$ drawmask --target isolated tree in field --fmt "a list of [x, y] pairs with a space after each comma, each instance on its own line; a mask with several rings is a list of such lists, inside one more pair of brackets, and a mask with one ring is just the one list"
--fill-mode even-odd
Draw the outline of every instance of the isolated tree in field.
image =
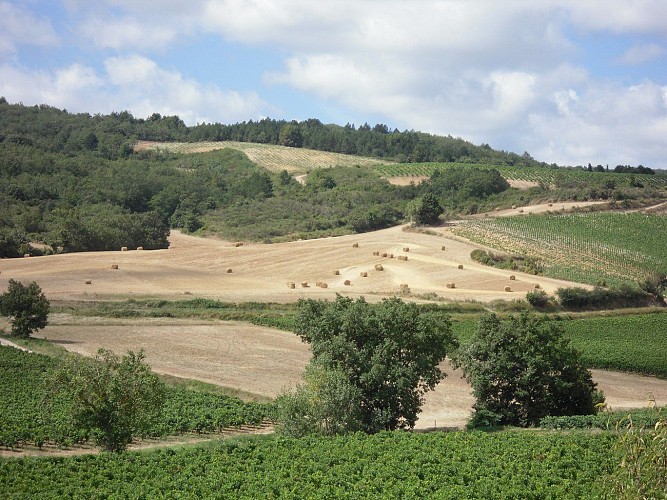
[[46, 326], [51, 305], [36, 282], [32, 282], [26, 287], [20, 282], [10, 279], [8, 289], [4, 294], [0, 295], [0, 314], [7, 317], [11, 318], [11, 331], [12, 335], [23, 338], [28, 338], [31, 333]]
[[361, 427], [368, 432], [414, 427], [426, 391], [432, 390], [444, 376], [438, 366], [454, 344], [448, 319], [435, 321], [431, 316], [422, 315], [416, 305], [405, 303], [397, 298], [383, 300], [380, 304], [370, 305], [362, 297], [356, 301], [338, 296], [334, 302], [307, 300], [299, 301], [295, 332], [305, 341], [311, 344], [314, 359], [320, 366], [344, 373], [351, 385], [360, 391]]
[[300, 127], [295, 123], [290, 123], [282, 126], [279, 133], [279, 144], [285, 146], [298, 148], [302, 147], [303, 143], [303, 136]]
[[304, 384], [298, 386], [292, 391], [283, 392], [276, 400], [277, 416], [277, 432], [291, 436], [298, 437], [310, 434], [333, 435], [356, 431], [361, 429], [361, 393], [358, 387], [351, 385], [347, 375], [340, 370], [330, 368], [317, 361], [313, 361], [307, 366], [304, 378]]
[[461, 348], [454, 362], [454, 366], [461, 366], [465, 377], [472, 385], [476, 401], [470, 426], [510, 425], [525, 426], [537, 425], [542, 417], [550, 415], [557, 416], [591, 414], [596, 411], [596, 404], [604, 399], [592, 380], [590, 371], [583, 366], [578, 352], [570, 346], [559, 324], [544, 317], [531, 316], [526, 312], [517, 317], [511, 316], [503, 321], [494, 314], [489, 314], [481, 319], [475, 336], [470, 344]]
[[108, 451], [123, 451], [135, 436], [145, 437], [151, 424], [157, 419], [161, 412], [165, 394], [164, 385], [144, 362], [145, 357], [142, 350], [137, 355], [131, 351], [121, 359], [110, 351], [101, 348], [94, 359], [78, 357], [71, 357], [53, 377], [52, 382], [55, 399], [61, 397], [70, 403], [71, 416], [76, 425], [90, 432], [96, 443]]
[[439, 220], [439, 216], [445, 211], [432, 193], [426, 193], [423, 197], [417, 198], [409, 203], [406, 210], [407, 211], [407, 215], [411, 222], [418, 224], [436, 224]]

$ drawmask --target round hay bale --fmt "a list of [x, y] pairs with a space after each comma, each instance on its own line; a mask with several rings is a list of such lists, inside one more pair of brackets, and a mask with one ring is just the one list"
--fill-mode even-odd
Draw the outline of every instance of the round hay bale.
[[124, 252], [128, 250], [128, 247], [124, 246], [122, 248], [121, 246], [121, 251]]
[[85, 280], [85, 284], [89, 285], [92, 284], [92, 280]]
[[389, 258], [393, 258], [392, 259], [394, 258], [394, 254], [392, 253], [393, 254], [389, 254]]
[[118, 264], [112, 264], [111, 267], [112, 270], [118, 270], [119, 268]]
[[358, 248], [359, 246], [359, 244], [357, 243], [355, 243], [351, 246], [354, 248]]
[[441, 250], [444, 251], [446, 250], [446, 246], [442, 245], [444, 246], [441, 246]]
[[139, 251], [140, 251], [144, 250], [143, 246], [138, 246], [136, 250]]
[[374, 256], [379, 256], [380, 254], [380, 252], [379, 251], [375, 251], [371, 254]]
[[234, 245], [234, 247], [239, 247], [243, 246], [243, 242], [235, 242]]
[[540, 284], [536, 283], [535, 285], [534, 283], [534, 289], [539, 289], [541, 288]]
[[400, 288], [401, 292], [409, 292], [409, 285], [405, 283], [401, 284], [400, 283]]
[[518, 207], [516, 205], [511, 205], [513, 206], [510, 208], [515, 209]]
[[494, 210], [495, 211], [497, 212], [500, 211], [500, 207], [495, 207]]
[[376, 264], [374, 267], [376, 271], [383, 271], [384, 269], [382, 265], [383, 264]]
[[340, 275], [340, 271], [338, 270], [334, 270], [334, 275]]
[[505, 286], [504, 289], [505, 292], [512, 292], [512, 291], [511, 287], [507, 286]]
[[309, 287], [309, 286], [308, 282], [302, 282], [301, 285], [304, 289], [305, 288]]
[[514, 275], [512, 275], [508, 278], [511, 280], [516, 280], [516, 276]]
[[324, 282], [323, 281], [320, 285], [321, 288], [326, 288], [324, 289], [328, 288], [328, 284]]
[[524, 213], [524, 209], [522, 208], [521, 207], [518, 211], [520, 212], [518, 213]]
[[364, 271], [362, 272], [360, 272], [360, 276], [363, 277], [368, 277], [368, 273]]
[[344, 283], [344, 285], [349, 286], [351, 285], [351, 281], [349, 280], [345, 280]]
[[464, 268], [462, 264], [459, 264], [458, 267], [459, 270], [462, 270]]
[[548, 207], [552, 207], [553, 205], [553, 203], [548, 203]]
[[29, 253], [25, 253], [23, 257], [25, 258], [29, 258], [31, 255]]
[[388, 257], [388, 253], [386, 252], [384, 252], [380, 255], [385, 258]]
[[400, 255], [402, 256], [398, 256], [398, 260], [405, 261], [406, 261], [408, 260], [408, 256]]
[[409, 252], [409, 247], [403, 247], [403, 252]]
[[296, 285], [294, 282], [288, 282], [288, 288], [293, 289], [295, 289]]
[[446, 287], [452, 289], [456, 288], [455, 283], [453, 282], [448, 282], [446, 285]]
[[229, 268], [225, 271], [228, 273], [232, 273], [233, 272], [231, 268]]

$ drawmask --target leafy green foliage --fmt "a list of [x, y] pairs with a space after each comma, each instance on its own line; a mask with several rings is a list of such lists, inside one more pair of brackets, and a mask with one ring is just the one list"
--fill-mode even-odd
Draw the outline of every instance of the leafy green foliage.
[[307, 366], [303, 385], [298, 385], [295, 390], [282, 393], [276, 400], [277, 432], [294, 437], [300, 437], [310, 434], [333, 435], [356, 431], [362, 429], [361, 416], [361, 392], [359, 388], [352, 385], [344, 372], [324, 366], [315, 361]]
[[411, 221], [416, 224], [438, 224], [440, 215], [445, 211], [432, 193], [426, 193], [425, 195], [410, 202], [407, 207], [406, 214]]
[[621, 462], [612, 479], [613, 488], [612, 493], [615, 498], [623, 499], [650, 498], [667, 498], [667, 419], [663, 416], [650, 428], [639, 425], [630, 417], [620, 424], [621, 433], [617, 446], [622, 452]]
[[443, 376], [438, 366], [452, 347], [451, 327], [447, 319], [436, 323], [431, 316], [420, 315], [418, 307], [395, 298], [383, 300], [380, 304], [370, 305], [361, 298], [356, 301], [338, 296], [334, 302], [303, 300], [299, 302], [295, 331], [305, 341], [311, 344], [314, 358], [322, 366], [345, 373], [351, 385], [360, 390], [363, 429], [369, 433], [383, 429], [410, 428], [415, 424], [425, 392], [433, 389]]
[[33, 331], [46, 327], [50, 310], [50, 303], [36, 282], [32, 282], [26, 287], [20, 282], [10, 279], [8, 285], [7, 291], [0, 296], [0, 315], [11, 317], [11, 332], [15, 337], [28, 338]]
[[477, 333], [470, 343], [462, 347], [454, 363], [462, 368], [465, 376], [472, 386], [476, 401], [470, 426], [509, 425], [527, 426], [537, 425], [542, 417], [549, 415], [567, 415], [590, 414], [595, 412], [595, 405], [600, 399], [590, 374], [580, 360], [579, 353], [571, 348], [560, 327], [545, 317], [535, 317], [524, 313], [518, 317], [511, 316], [503, 321], [493, 314], [483, 317], [480, 321]]
[[494, 254], [491, 252], [480, 249], [476, 249], [471, 252], [471, 258], [476, 261], [489, 266], [505, 269], [509, 269], [536, 275], [543, 273], [543, 263], [539, 260], [532, 257], [521, 255], [510, 255], [512, 256]]
[[667, 407], [657, 408], [653, 407], [626, 411], [605, 411], [590, 415], [584, 415], [562, 416], [558, 417], [552, 416], [547, 416], [540, 420], [540, 427], [548, 429], [599, 429], [606, 430], [622, 428], [630, 419], [635, 426], [647, 427], [656, 425], [660, 420], [664, 420], [667, 416]]
[[600, 287], [596, 287], [592, 290], [588, 290], [580, 287], [564, 288], [559, 288], [556, 292], [562, 307], [567, 310], [613, 309], [627, 307], [643, 307], [654, 305], [654, 298], [642, 290], [635, 286], [625, 284], [608, 289]]
[[145, 356], [142, 351], [136, 354], [131, 351], [121, 359], [108, 350], [100, 349], [95, 360], [71, 356], [53, 377], [53, 389], [55, 394], [61, 393], [71, 404], [72, 416], [76, 426], [91, 432], [97, 444], [109, 451], [123, 451], [135, 436], [147, 436], [152, 423], [157, 420], [161, 412], [164, 399], [164, 385], [143, 361]]
[[0, 491], [5, 497], [58, 498], [195, 496], [201, 498], [468, 498], [485, 499], [518, 498], [556, 498], [560, 499], [605, 498], [609, 493], [605, 479], [620, 459], [614, 450], [615, 434], [547, 433], [505, 432], [501, 433], [395, 433], [383, 432], [370, 436], [358, 433], [343, 436], [294, 439], [269, 437], [227, 440], [206, 446], [117, 455], [108, 454], [58, 458], [0, 460]]

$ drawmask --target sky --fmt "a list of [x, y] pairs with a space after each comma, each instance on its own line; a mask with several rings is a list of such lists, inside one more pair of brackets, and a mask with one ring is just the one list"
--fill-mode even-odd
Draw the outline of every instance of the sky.
[[47, 104], [72, 112], [103, 113], [127, 110], [140, 119], [155, 113], [179, 116], [189, 125], [205, 122], [233, 123], [268, 118], [291, 120], [319, 119], [322, 123], [388, 125], [390, 129], [411, 130], [457, 137], [520, 154], [527, 151], [538, 160], [565, 165], [640, 165], [667, 169], [667, 0], [110, 0], [0, 0], [0, 92], [10, 103]]

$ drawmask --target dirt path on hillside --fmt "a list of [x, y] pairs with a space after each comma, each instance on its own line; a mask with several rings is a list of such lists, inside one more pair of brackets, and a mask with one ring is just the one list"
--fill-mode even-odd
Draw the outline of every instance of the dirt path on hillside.
[[[145, 349], [147, 362], [159, 373], [194, 379], [268, 397], [274, 397], [284, 389], [300, 383], [303, 372], [311, 356], [308, 345], [301, 342], [297, 336], [287, 332], [235, 322], [184, 320], [165, 318], [137, 319], [80, 318], [67, 315], [53, 315], [49, 325], [38, 334], [71, 351], [90, 356], [94, 355], [98, 348], [104, 347], [121, 354], [131, 350]], [[427, 396], [416, 428], [443, 428], [464, 426], [469, 417], [474, 400], [468, 383], [445, 360], [440, 367], [448, 376]], [[667, 380], [617, 372], [593, 370], [594, 379], [605, 393], [612, 409], [645, 407], [649, 392], [660, 406], [667, 404]]]

